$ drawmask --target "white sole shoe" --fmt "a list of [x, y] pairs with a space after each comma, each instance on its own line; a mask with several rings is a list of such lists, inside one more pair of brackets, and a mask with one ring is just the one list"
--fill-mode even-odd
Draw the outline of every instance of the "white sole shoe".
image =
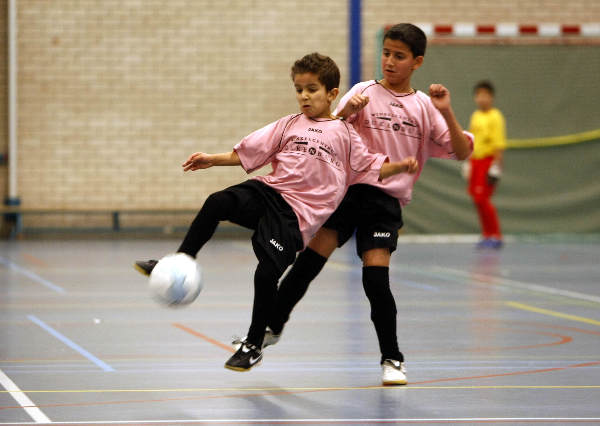
[[405, 385], [407, 384], [406, 370], [403, 363], [396, 360], [386, 359], [382, 364], [382, 383], [384, 386]]

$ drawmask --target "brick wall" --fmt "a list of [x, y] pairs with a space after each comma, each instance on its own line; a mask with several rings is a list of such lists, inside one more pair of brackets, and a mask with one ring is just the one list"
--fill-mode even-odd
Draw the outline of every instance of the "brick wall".
[[465, 22], [479, 24], [513, 23], [522, 24], [533, 24], [548, 23], [569, 24], [600, 23], [600, 0], [576, 0], [572, 1], [554, 0], [456, 0], [452, 1], [436, 0], [406, 0], [401, 2], [396, 0], [364, 1], [363, 3], [363, 33], [362, 37], [364, 49], [363, 62], [363, 78], [372, 78], [375, 72], [374, 59], [374, 34], [380, 29], [382, 25], [402, 22], [444, 24], [451, 24]]
[[198, 207], [209, 193], [245, 179], [241, 168], [216, 168], [203, 173], [183, 174], [179, 165], [193, 151], [219, 152], [228, 150], [246, 134], [297, 109], [289, 72], [292, 61], [305, 54], [317, 50], [333, 57], [344, 71], [346, 67], [346, 15], [339, 3], [306, 1], [300, 9], [287, 2], [255, 1], [250, 2], [179, 0], [54, 0], [30, 0], [19, 4], [20, 134], [19, 186], [23, 206], [40, 207], [173, 208]]
[[[342, 93], [347, 89], [347, 1], [337, 0], [326, 1], [306, 0], [301, 2], [173, 0], [28, 0], [19, 2], [19, 194], [23, 206], [51, 208], [82, 207], [105, 208], [198, 208], [209, 193], [246, 178], [239, 168], [219, 168], [183, 175], [179, 164], [193, 151], [219, 152], [228, 150], [251, 131], [297, 109], [289, 74], [291, 62], [312, 50], [332, 56], [341, 68], [343, 80]], [[404, 21], [441, 23], [466, 21], [486, 23], [503, 22], [544, 22], [579, 23], [600, 21], [600, 2], [592, 0], [557, 1], [493, 1], [463, 0], [452, 2], [431, 0], [363, 1], [364, 79], [373, 76], [374, 34], [382, 24]], [[6, 101], [0, 107], [0, 147], [6, 150]], [[0, 50], [6, 52], [6, 12], [0, 15]], [[0, 194], [4, 195], [6, 186], [6, 166], [0, 166]], [[6, 100], [6, 73], [0, 73], [0, 98]], [[43, 218], [25, 218], [28, 226], [42, 225]], [[7, 54], [0, 55], [4, 70]], [[7, 0], [0, 0], [4, 12]]]

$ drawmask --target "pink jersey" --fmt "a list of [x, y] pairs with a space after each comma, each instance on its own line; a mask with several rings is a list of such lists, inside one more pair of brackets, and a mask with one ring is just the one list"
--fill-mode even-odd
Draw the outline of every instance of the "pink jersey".
[[316, 232], [339, 205], [344, 196], [348, 186], [359, 181], [377, 184], [382, 164], [388, 159], [384, 154], [371, 154], [353, 127], [342, 120], [323, 119], [317, 120], [308, 118], [304, 114], [288, 115], [252, 133], [239, 142], [234, 148], [240, 158], [243, 168], [249, 173], [271, 162], [272, 172], [265, 176], [258, 176], [254, 178], [274, 188], [292, 208], [297, 217], [305, 246]]
[[[395, 175], [380, 182], [369, 182], [361, 178], [358, 183], [366, 183], [377, 187], [400, 201], [401, 205], [410, 203], [413, 187], [429, 157], [456, 159], [451, 143], [451, 139], [448, 127], [442, 115], [435, 107], [427, 95], [419, 91], [413, 94], [397, 94], [387, 89], [377, 81], [372, 80], [356, 84], [341, 100], [336, 112], [355, 94], [361, 94], [370, 98], [365, 108], [347, 119], [356, 129], [371, 152], [383, 153], [389, 156], [390, 161], [400, 161], [409, 156], [415, 157], [418, 161], [419, 169], [415, 175], [403, 173]], [[471, 141], [471, 151], [473, 148], [473, 138], [470, 133], [464, 132]]]

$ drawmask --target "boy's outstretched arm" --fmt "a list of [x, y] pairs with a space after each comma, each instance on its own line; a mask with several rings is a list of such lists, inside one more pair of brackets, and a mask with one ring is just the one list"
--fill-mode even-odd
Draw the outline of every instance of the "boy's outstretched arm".
[[242, 165], [238, 154], [234, 151], [216, 154], [210, 154], [199, 152], [193, 153], [182, 165], [184, 171], [193, 171], [201, 169], [206, 169], [215, 166], [229, 166]]
[[450, 94], [449, 90], [440, 84], [431, 84], [429, 92], [433, 105], [439, 110], [446, 122], [450, 131], [452, 147], [458, 160], [466, 160], [471, 154], [469, 139], [465, 135], [462, 128], [458, 122], [451, 106]]
[[388, 162], [383, 164], [380, 171], [379, 180], [382, 180], [393, 175], [400, 173], [406, 173], [413, 174], [417, 172], [418, 168], [418, 162], [414, 157], [408, 157], [403, 160], [399, 162]]

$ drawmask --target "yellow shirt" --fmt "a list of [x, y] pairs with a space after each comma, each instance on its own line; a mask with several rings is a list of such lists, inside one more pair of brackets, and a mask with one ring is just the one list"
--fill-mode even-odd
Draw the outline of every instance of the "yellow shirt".
[[503, 115], [497, 108], [492, 108], [487, 111], [476, 110], [471, 116], [470, 127], [469, 131], [474, 135], [474, 149], [472, 154], [472, 158], [479, 159], [492, 156], [499, 150], [504, 150], [506, 147], [505, 122]]

